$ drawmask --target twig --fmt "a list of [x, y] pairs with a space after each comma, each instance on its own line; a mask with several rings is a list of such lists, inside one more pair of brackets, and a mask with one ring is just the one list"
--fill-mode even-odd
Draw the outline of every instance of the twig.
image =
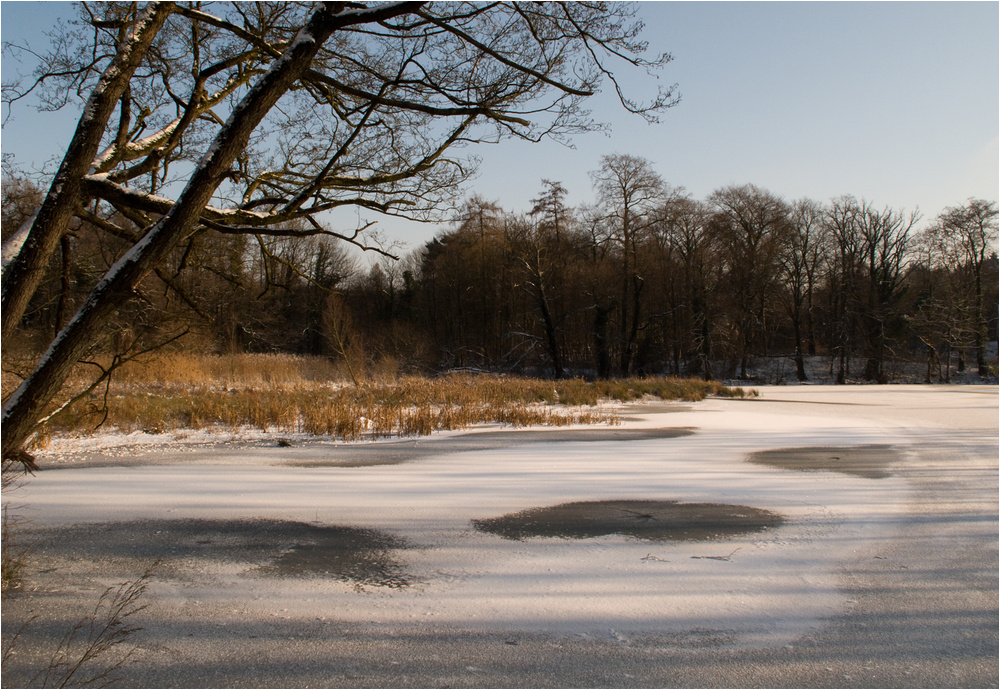
[[634, 516], [638, 519], [654, 520], [656, 519], [652, 514], [621, 508], [619, 510], [626, 513], [630, 514]]
[[732, 556], [738, 551], [742, 549], [742, 547], [736, 547], [729, 555], [725, 556], [691, 556], [692, 559], [704, 559], [724, 561], [730, 561]]

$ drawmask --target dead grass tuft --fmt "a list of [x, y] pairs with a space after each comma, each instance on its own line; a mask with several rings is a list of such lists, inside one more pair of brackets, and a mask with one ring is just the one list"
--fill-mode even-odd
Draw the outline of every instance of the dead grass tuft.
[[376, 374], [353, 385], [340, 376], [338, 365], [324, 358], [283, 355], [243, 355], [205, 356], [186, 354], [162, 354], [142, 361], [129, 362], [116, 373], [109, 388], [98, 390], [48, 422], [44, 433], [85, 433], [100, 425], [126, 432], [168, 433], [182, 429], [224, 428], [232, 430], [250, 428], [277, 433], [303, 433], [349, 440], [430, 434], [437, 430], [461, 429], [484, 422], [519, 427], [535, 425], [618, 424], [618, 417], [611, 404], [648, 398], [696, 401], [711, 395], [745, 397], [745, 391], [695, 379], [639, 378], [590, 382], [578, 378], [556, 381], [510, 376], [455, 373], [434, 377], [398, 376], [391, 361]]
[[[119, 680], [118, 673], [139, 648], [130, 643], [131, 636], [142, 629], [134, 624], [131, 619], [147, 607], [141, 601], [152, 575], [151, 568], [137, 579], [121, 583], [118, 587], [108, 587], [98, 599], [92, 611], [69, 628], [47, 659], [25, 685], [29, 687], [106, 687]], [[31, 616], [13, 634], [3, 639], [2, 654], [5, 671], [8, 662], [22, 645], [22, 639], [38, 618]], [[36, 649], [28, 649], [28, 653], [38, 653]]]
[[18, 522], [18, 518], [9, 514], [8, 506], [4, 506], [2, 512], [2, 534], [0, 534], [0, 567], [2, 574], [2, 597], [6, 597], [11, 592], [20, 588], [27, 559], [27, 552], [18, 546], [15, 539], [15, 528]]

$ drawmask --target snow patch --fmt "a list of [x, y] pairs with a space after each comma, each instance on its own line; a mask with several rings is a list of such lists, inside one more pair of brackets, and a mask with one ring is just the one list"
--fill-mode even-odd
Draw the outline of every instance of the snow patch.
[[5, 272], [8, 266], [16, 257], [20, 252], [38, 215], [37, 209], [28, 219], [24, 221], [16, 232], [3, 243], [2, 248], [2, 266], [0, 266], [0, 271]]

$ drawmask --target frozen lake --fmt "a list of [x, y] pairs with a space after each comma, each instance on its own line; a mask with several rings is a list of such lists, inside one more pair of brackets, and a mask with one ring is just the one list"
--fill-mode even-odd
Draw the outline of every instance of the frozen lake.
[[[453, 432], [422, 439], [360, 444], [301, 441], [288, 448], [260, 442], [78, 452], [59, 447], [41, 458], [42, 472], [4, 499], [28, 520], [23, 539], [37, 543], [28, 590], [5, 605], [4, 628], [25, 605], [70, 618], [71, 602], [157, 565], [136, 639], [141, 648], [125, 677], [126, 684], [307, 685], [674, 685], [678, 668], [695, 684], [842, 684], [868, 665], [867, 648], [892, 647], [870, 681], [879, 686], [892, 676], [914, 686], [956, 678], [996, 685], [997, 611], [998, 396], [996, 386], [760, 387], [760, 399], [629, 405], [621, 427]], [[881, 633], [867, 642], [847, 631], [848, 621], [910, 615], [914, 631]], [[796, 657], [831, 636], [854, 651], [795, 665]], [[943, 634], [965, 642], [946, 662], [923, 663]], [[589, 644], [593, 662], [558, 671], [565, 650]], [[698, 676], [706, 653], [720, 654], [715, 670], [733, 676]], [[500, 652], [469, 646], [475, 640], [504, 640]], [[341, 654], [367, 639], [366, 655]], [[230, 662], [254, 650], [255, 666]], [[933, 623], [935, 637], [923, 639], [917, 628]], [[547, 668], [539, 657], [542, 645], [552, 655]], [[748, 658], [761, 668], [748, 677]]]

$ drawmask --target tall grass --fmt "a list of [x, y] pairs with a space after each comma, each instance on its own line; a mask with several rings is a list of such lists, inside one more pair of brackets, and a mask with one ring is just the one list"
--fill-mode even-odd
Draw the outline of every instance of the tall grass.
[[17, 517], [10, 515], [8, 510], [9, 506], [2, 506], [2, 521], [0, 537], [0, 575], [2, 579], [2, 597], [6, 598], [8, 593], [20, 588], [27, 557], [26, 550], [18, 547], [15, 538], [15, 528], [19, 521]]
[[[133, 623], [133, 617], [148, 606], [141, 601], [152, 576], [152, 568], [137, 578], [106, 589], [97, 600], [92, 611], [80, 619], [65, 633], [47, 659], [43, 655], [38, 661], [36, 667], [23, 670], [27, 682], [15, 683], [25, 687], [57, 688], [76, 687], [108, 687], [119, 680], [119, 672], [140, 647], [129, 642], [132, 635], [143, 629]], [[8, 681], [9, 663], [16, 654], [35, 655], [36, 660], [41, 650], [24, 641], [38, 617], [31, 615], [13, 634], [4, 637], [2, 644], [2, 658], [5, 675], [4, 681]]]
[[604, 403], [652, 398], [697, 401], [709, 395], [742, 397], [746, 393], [714, 382], [672, 378], [642, 378], [589, 382], [579, 379], [553, 381], [520, 377], [459, 373], [430, 378], [385, 376], [353, 385], [345, 381], [336, 364], [324, 358], [283, 355], [208, 356], [172, 354], [129, 363], [116, 372], [109, 388], [96, 391], [47, 423], [46, 433], [85, 432], [100, 424], [123, 432], [142, 431], [161, 433], [182, 429], [225, 428], [251, 428], [280, 433], [306, 433], [350, 440], [396, 436], [426, 435], [436, 430], [458, 429], [481, 423], [498, 423], [513, 426], [618, 423], [617, 413]]

